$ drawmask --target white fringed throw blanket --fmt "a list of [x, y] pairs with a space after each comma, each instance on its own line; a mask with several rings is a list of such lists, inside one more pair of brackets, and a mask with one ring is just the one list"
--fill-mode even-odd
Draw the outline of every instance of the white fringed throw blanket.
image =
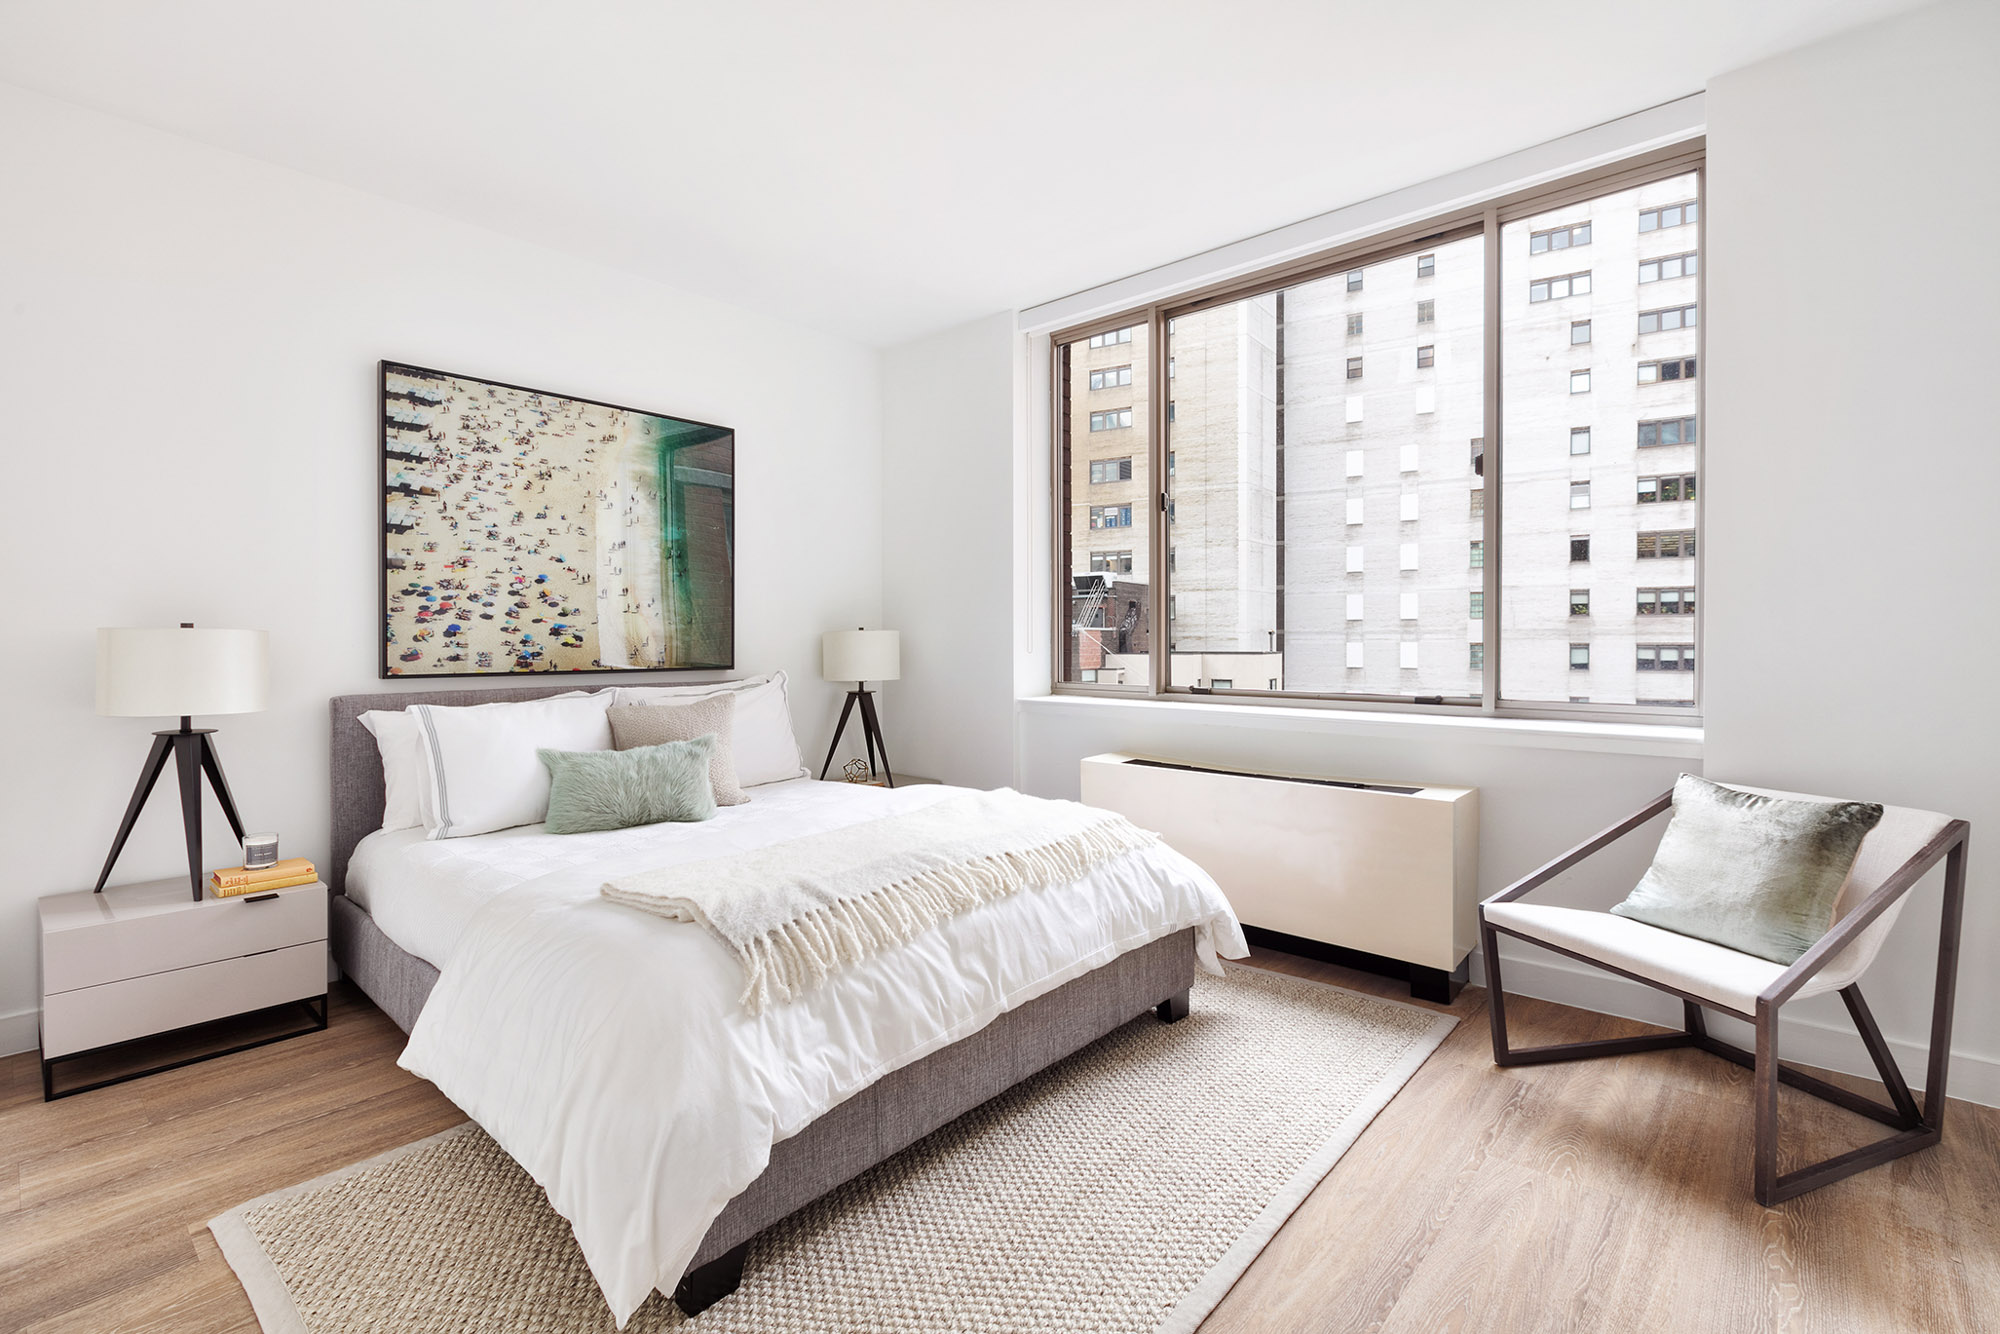
[[669, 918], [701, 924], [720, 938], [740, 960], [746, 975], [742, 1001], [753, 1015], [823, 983], [832, 971], [914, 938], [939, 922], [980, 904], [1026, 890], [1076, 880], [1100, 863], [1158, 840], [1112, 812], [1000, 790], [955, 796], [918, 810], [769, 846], [756, 851], [622, 877], [601, 886], [602, 897]]

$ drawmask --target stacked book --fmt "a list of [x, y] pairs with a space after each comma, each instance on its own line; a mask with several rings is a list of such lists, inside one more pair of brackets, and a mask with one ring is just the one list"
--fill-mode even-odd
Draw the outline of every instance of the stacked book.
[[313, 883], [318, 879], [314, 865], [305, 858], [294, 858], [277, 862], [271, 866], [253, 869], [239, 867], [213, 871], [210, 880], [210, 890], [216, 897], [232, 897], [275, 890]]

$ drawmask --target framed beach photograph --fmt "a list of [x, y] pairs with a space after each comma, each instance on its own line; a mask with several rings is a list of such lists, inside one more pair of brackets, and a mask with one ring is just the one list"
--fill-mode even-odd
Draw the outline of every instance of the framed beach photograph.
[[732, 668], [734, 664], [734, 431], [726, 427], [384, 360], [380, 365], [384, 556], [382, 570], [383, 676], [464, 676]]

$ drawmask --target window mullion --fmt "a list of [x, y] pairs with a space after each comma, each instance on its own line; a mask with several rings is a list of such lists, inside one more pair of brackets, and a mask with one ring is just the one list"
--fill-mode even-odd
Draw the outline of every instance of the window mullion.
[[1480, 711], [1488, 715], [1496, 714], [1503, 652], [1501, 624], [1505, 609], [1501, 575], [1504, 557], [1501, 545], [1503, 495], [1501, 485], [1503, 446], [1501, 438], [1501, 328], [1502, 256], [1501, 231], [1497, 208], [1489, 205], [1484, 214], [1485, 267], [1484, 300], [1484, 434], [1482, 483], [1484, 492], [1482, 585], [1484, 593], [1481, 632], [1484, 648]]
[[1149, 401], [1147, 450], [1149, 494], [1145, 499], [1151, 515], [1149, 532], [1152, 548], [1150, 588], [1149, 695], [1159, 698], [1167, 693], [1171, 680], [1171, 586], [1169, 517], [1165, 500], [1171, 489], [1167, 469], [1168, 440], [1167, 402], [1171, 391], [1168, 373], [1170, 354], [1168, 324], [1162, 307], [1156, 304], [1148, 310], [1150, 372], [1148, 378]]

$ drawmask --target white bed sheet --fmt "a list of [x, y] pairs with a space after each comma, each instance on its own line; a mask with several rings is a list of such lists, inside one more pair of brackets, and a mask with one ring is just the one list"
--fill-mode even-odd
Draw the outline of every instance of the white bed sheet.
[[620, 1327], [656, 1286], [671, 1293], [717, 1214], [765, 1169], [772, 1146], [883, 1076], [980, 1029], [996, 1016], [1153, 940], [1193, 926], [1203, 966], [1247, 953], [1240, 928], [1216, 884], [1189, 860], [1159, 844], [1106, 861], [1081, 879], [981, 905], [898, 947], [854, 964], [808, 995], [751, 1016], [740, 1003], [741, 969], [726, 947], [704, 929], [607, 902], [597, 891], [607, 876], [716, 856], [931, 804], [958, 789], [925, 786], [894, 791], [806, 781], [755, 788], [752, 802], [702, 823], [558, 838], [532, 828], [434, 843], [376, 835], [366, 857], [366, 905], [392, 939], [442, 968], [400, 1064], [435, 1084], [531, 1173], [566, 1220]]

